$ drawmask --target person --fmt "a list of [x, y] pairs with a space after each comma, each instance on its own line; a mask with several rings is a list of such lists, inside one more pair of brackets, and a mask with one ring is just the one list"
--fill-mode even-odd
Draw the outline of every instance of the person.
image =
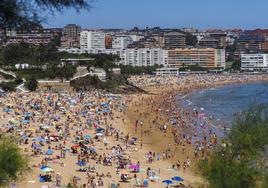
[[61, 176], [58, 172], [56, 175], [56, 186], [60, 187], [61, 185]]

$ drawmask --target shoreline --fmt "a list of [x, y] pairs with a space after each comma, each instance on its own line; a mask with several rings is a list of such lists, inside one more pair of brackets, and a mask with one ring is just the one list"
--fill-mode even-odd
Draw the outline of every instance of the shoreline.
[[[199, 85], [198, 87], [192, 86], [182, 86], [182, 87], [175, 84], [167, 86], [166, 85], [142, 87], [144, 88], [141, 88], [148, 92], [148, 94], [143, 94], [145, 95], [144, 99], [145, 101], [145, 98], [149, 98], [150, 100], [155, 99], [160, 101], [164, 101], [168, 99], [168, 98], [172, 96], [176, 96], [181, 95], [179, 96], [187, 95], [195, 91], [221, 87], [228, 85], [245, 84], [261, 82], [267, 82], [268, 78], [264, 78], [264, 79], [257, 80], [251, 79], [253, 80], [239, 81], [219, 82], [208, 85], [208, 84]], [[198, 184], [203, 182], [201, 181], [203, 181], [201, 177], [199, 177], [196, 167], [196, 162], [193, 162], [195, 166], [190, 168], [189, 172], [183, 173], [182, 176], [187, 177], [186, 182], [192, 185]], [[167, 133], [167, 137], [160, 134], [155, 134], [150, 136], [145, 140], [149, 143], [154, 143], [155, 141], [154, 136], [161, 136], [161, 137], [157, 139], [163, 139], [164, 143], [164, 145], [169, 145], [171, 141], [174, 142], [173, 138], [172, 140], [172, 134], [170, 129]], [[151, 150], [158, 151], [162, 151], [160, 150], [164, 147], [159, 144], [148, 144], [146, 149]], [[176, 160], [172, 158], [173, 159], [167, 160], [167, 161], [170, 166], [176, 162]], [[183, 157], [179, 156], [180, 151], [175, 153], [175, 154], [178, 158], [182, 159]], [[163, 122], [168, 122], [168, 115], [166, 114]], [[190, 152], [194, 150], [192, 145], [191, 147], [191, 145], [186, 148], [190, 150]], [[142, 99], [138, 96], [134, 96], [134, 100], [138, 100]], [[177, 104], [178, 106], [176, 107], [183, 109], [182, 105]], [[133, 123], [133, 117], [129, 120]], [[128, 131], [134, 131], [130, 129], [132, 128], [128, 129], [126, 130]], [[189, 154], [190, 157], [193, 157], [193, 154]], [[163, 87], [167, 90], [163, 92]], [[128, 116], [134, 115], [132, 114], [128, 114]], [[189, 181], [188, 179], [190, 176], [191, 180]], [[160, 131], [158, 130], [152, 130], [155, 131]], [[141, 138], [141, 136], [138, 137]]]

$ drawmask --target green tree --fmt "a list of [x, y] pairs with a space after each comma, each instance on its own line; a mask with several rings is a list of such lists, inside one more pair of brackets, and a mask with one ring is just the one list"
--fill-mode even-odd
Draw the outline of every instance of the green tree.
[[241, 60], [236, 60], [236, 61], [232, 63], [231, 69], [236, 70], [240, 70], [241, 66]]
[[25, 85], [26, 85], [27, 89], [29, 89], [31, 91], [36, 91], [37, 87], [38, 87], [38, 83], [34, 76], [32, 77], [27, 81]]
[[29, 28], [38, 25], [45, 20], [43, 14], [44, 12], [52, 14], [56, 12], [60, 12], [67, 8], [73, 8], [78, 11], [82, 9], [91, 9], [91, 1], [85, 0], [2, 0], [0, 3], [0, 27], [9, 28], [20, 28], [18, 27]]
[[268, 115], [267, 106], [256, 106], [247, 111], [243, 117], [241, 117], [234, 122], [232, 131], [228, 137], [223, 142], [224, 144], [216, 148], [208, 160], [202, 160], [200, 163], [200, 167], [202, 174], [208, 182], [210, 188], [253, 188], [258, 187], [262, 188], [266, 186], [268, 173], [266, 168], [267, 160], [267, 156], [265, 154], [268, 144]]
[[189, 46], [196, 46], [197, 42], [198, 41], [196, 36], [195, 36], [190, 33], [186, 33], [185, 35], [186, 39], [186, 45]]
[[3, 136], [2, 136], [0, 140], [0, 186], [6, 185], [12, 181], [13, 181], [17, 180], [20, 176], [21, 175], [25, 173], [28, 167], [28, 162], [25, 156], [21, 153], [20, 149], [16, 143], [15, 144], [14, 139]]

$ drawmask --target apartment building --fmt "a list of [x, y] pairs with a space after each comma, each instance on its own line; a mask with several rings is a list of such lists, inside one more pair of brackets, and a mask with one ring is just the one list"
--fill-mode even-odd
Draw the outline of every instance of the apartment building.
[[242, 54], [241, 57], [241, 70], [249, 71], [262, 70], [268, 70], [268, 54]]
[[85, 30], [80, 33], [80, 48], [83, 49], [105, 49], [105, 33], [101, 31], [89, 31]]
[[13, 44], [17, 44], [23, 42], [35, 45], [46, 44], [48, 44], [53, 38], [53, 34], [51, 33], [22, 33], [20, 34], [16, 34], [8, 37], [7, 40], [6, 45]]
[[164, 37], [165, 49], [169, 49], [184, 48], [186, 47], [186, 38], [184, 34], [179, 32], [174, 32], [174, 31], [172, 32], [164, 33]]
[[129, 45], [133, 43], [133, 42], [132, 38], [126, 35], [115, 35], [117, 36], [113, 36], [112, 41], [112, 48], [115, 49], [126, 49], [128, 46]]
[[61, 47], [68, 48], [72, 48], [81, 46], [80, 45], [80, 37], [81, 27], [79, 25], [73, 24], [67, 24], [63, 29], [61, 40]]
[[167, 55], [167, 59], [168, 65], [166, 66], [173, 68], [177, 68], [185, 66], [194, 65], [198, 65], [202, 67], [213, 68], [217, 67], [221, 67], [225, 68], [225, 51], [226, 50], [222, 49], [204, 48], [206, 49], [180, 49], [168, 50]]

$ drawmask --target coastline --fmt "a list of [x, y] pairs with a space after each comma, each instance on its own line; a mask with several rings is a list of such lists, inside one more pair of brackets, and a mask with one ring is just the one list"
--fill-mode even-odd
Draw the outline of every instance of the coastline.
[[[186, 95], [194, 91], [220, 87], [227, 85], [238, 84], [245, 84], [259, 82], [268, 82], [268, 77], [264, 77], [266, 78], [256, 80], [252, 79], [244, 81], [224, 81], [216, 82], [209, 84], [201, 84], [197, 86], [196, 85], [178, 86], [177, 84], [165, 85], [161, 85], [142, 87], [149, 94], [137, 95], [132, 95], [134, 103], [140, 100], [137, 104], [141, 106], [140, 113], [148, 112], [148, 107], [145, 106], [149, 105], [152, 109], [154, 105], [147, 101], [154, 100], [158, 103], [164, 102], [170, 98], [179, 95]], [[154, 112], [150, 112], [148, 119], [144, 120], [146, 125], [143, 129], [149, 128], [153, 132], [144, 139], [144, 135], [143, 138], [140, 133], [141, 129], [138, 130], [138, 138], [143, 140], [147, 144], [142, 144], [145, 146], [144, 149], [149, 151], [152, 150], [156, 152], [160, 152], [167, 148], [170, 143], [175, 143], [172, 134], [172, 129], [170, 128], [167, 132], [165, 137], [157, 128], [153, 128], [148, 125], [148, 121], [156, 116]], [[185, 182], [191, 185], [197, 185], [204, 182], [198, 173], [196, 161], [193, 161], [193, 165], [183, 174], [180, 170], [178, 173], [184, 177], [186, 181]], [[192, 145], [188, 145], [186, 154], [182, 155], [181, 152], [181, 146], [177, 147], [172, 145], [171, 149], [174, 150], [174, 157], [165, 161], [166, 165], [172, 166], [178, 158], [180, 161], [185, 160], [185, 156], [187, 155], [188, 157], [193, 158], [194, 147]], [[128, 124], [133, 125], [135, 121], [135, 117], [137, 117], [137, 113], [135, 113], [135, 106], [131, 105], [133, 106], [129, 105], [129, 109], [126, 115], [128, 119]], [[167, 123], [169, 120], [167, 113], [161, 120], [160, 123]], [[124, 131], [133, 133], [133, 128], [127, 127]], [[177, 108], [183, 108], [181, 105], [177, 104]], [[164, 110], [170, 110], [169, 108]], [[180, 131], [185, 131], [184, 129]], [[177, 101], [173, 101], [174, 103]], [[157, 141], [161, 140], [161, 142]]]

